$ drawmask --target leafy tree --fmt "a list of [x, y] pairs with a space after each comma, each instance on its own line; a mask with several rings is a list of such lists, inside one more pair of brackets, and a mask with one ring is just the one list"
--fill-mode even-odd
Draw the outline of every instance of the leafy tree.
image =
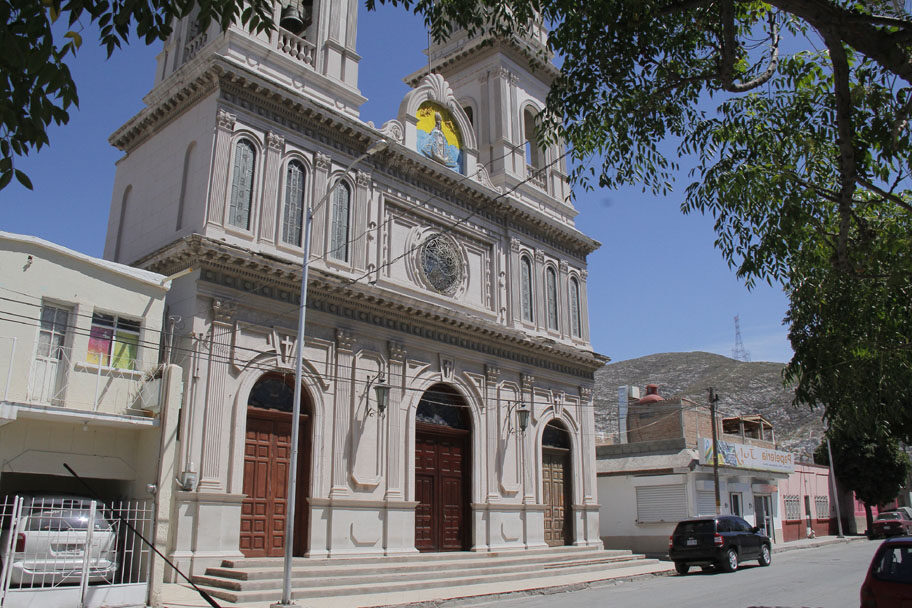
[[[637, 184], [655, 193], [668, 193], [681, 156], [694, 160], [681, 210], [711, 214], [715, 218], [716, 246], [748, 287], [762, 280], [781, 283], [790, 295], [791, 342], [796, 352], [788, 372], [800, 382], [797, 397], [803, 403], [828, 405], [827, 412], [857, 409], [861, 419], [890, 411], [891, 431], [907, 437], [912, 429], [909, 413], [910, 324], [912, 195], [909, 190], [912, 167], [912, 19], [892, 2], [835, 0], [591, 0], [582, 2], [559, 0], [367, 0], [405, 6], [424, 15], [436, 39], [443, 38], [460, 28], [496, 40], [523, 34], [529, 25], [541, 20], [551, 28], [547, 49], [561, 58], [560, 76], [553, 83], [541, 121], [541, 132], [566, 139], [578, 162], [572, 178], [585, 187]], [[663, 140], [677, 145], [674, 154], [664, 153]]]
[[0, 28], [0, 190], [8, 185], [14, 176], [25, 188], [33, 187], [26, 174], [14, 166], [14, 159], [48, 144], [47, 126], [68, 123], [70, 106], [78, 105], [77, 89], [66, 62], [69, 55], [75, 56], [83, 41], [81, 34], [90, 23], [98, 26], [100, 43], [110, 55], [134, 34], [146, 43], [167, 39], [174, 21], [196, 10], [201, 29], [215, 21], [224, 29], [232, 23], [242, 23], [252, 30], [270, 28], [273, 3], [265, 0], [135, 0], [0, 0], [0, 12], [7, 26]]
[[[863, 429], [831, 426], [827, 433], [830, 438], [834, 472], [841, 486], [855, 493], [856, 497], [864, 502], [868, 530], [873, 530], [871, 506], [888, 503], [896, 498], [907, 480], [910, 468], [909, 457], [896, 440], [874, 421], [870, 421]], [[819, 464], [830, 464], [825, 440], [815, 451], [814, 460]]]

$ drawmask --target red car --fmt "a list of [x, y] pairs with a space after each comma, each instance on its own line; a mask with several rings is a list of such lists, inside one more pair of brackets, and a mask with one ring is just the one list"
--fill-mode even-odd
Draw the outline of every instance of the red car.
[[860, 592], [860, 608], [904, 608], [912, 605], [912, 537], [899, 537], [884, 541], [875, 553]]
[[912, 519], [902, 510], [880, 512], [873, 523], [870, 538], [886, 537], [904, 535], [912, 535]]

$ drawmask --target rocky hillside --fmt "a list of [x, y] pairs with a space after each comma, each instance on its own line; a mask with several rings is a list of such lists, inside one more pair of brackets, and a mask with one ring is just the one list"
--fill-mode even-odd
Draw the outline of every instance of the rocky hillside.
[[594, 400], [597, 432], [612, 438], [617, 436], [618, 387], [624, 385], [639, 386], [644, 395], [646, 385], [651, 383], [659, 385], [659, 394], [667, 398], [681, 396], [699, 403], [707, 403], [708, 387], [712, 386], [719, 396], [719, 413], [724, 416], [758, 414], [772, 422], [780, 449], [796, 452], [800, 459], [810, 459], [810, 455], [821, 440], [823, 429], [821, 414], [806, 407], [792, 405], [793, 391], [783, 386], [782, 373], [785, 364], [768, 362], [740, 362], [721, 355], [703, 352], [663, 353], [609, 364], [596, 373]]

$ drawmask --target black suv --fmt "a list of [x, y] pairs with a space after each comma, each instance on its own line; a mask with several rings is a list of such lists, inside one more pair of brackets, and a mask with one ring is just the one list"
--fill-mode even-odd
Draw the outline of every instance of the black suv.
[[740, 517], [727, 515], [718, 515], [690, 519], [679, 522], [669, 540], [669, 556], [679, 574], [686, 574], [691, 566], [699, 566], [703, 567], [716, 566], [727, 572], [734, 572], [741, 561], [757, 559], [762, 567], [771, 564], [771, 542], [767, 536]]

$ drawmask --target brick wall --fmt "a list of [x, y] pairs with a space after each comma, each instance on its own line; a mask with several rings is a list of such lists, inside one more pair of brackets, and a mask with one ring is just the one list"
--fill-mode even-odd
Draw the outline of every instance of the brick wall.
[[639, 406], [632, 405], [628, 413], [628, 439], [630, 443], [678, 438], [682, 437], [681, 420], [681, 406], [677, 404], [651, 404]]

